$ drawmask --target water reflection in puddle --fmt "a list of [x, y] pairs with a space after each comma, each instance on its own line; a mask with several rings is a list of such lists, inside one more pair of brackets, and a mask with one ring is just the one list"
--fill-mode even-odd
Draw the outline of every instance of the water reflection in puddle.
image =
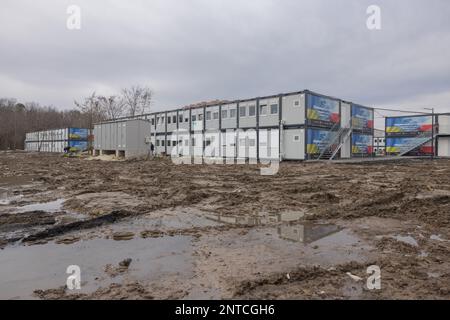
[[121, 261], [128, 258], [132, 259], [128, 274], [133, 280], [142, 281], [148, 281], [160, 279], [163, 275], [174, 274], [192, 274], [192, 255], [191, 238], [184, 236], [175, 236], [153, 239], [136, 239], [123, 242], [101, 239], [79, 242], [69, 245], [59, 245], [51, 243], [45, 245], [12, 247], [2, 250], [0, 254], [0, 299], [21, 298], [30, 298], [34, 290], [43, 289], [58, 288], [65, 285], [67, 277], [66, 270], [69, 265], [78, 265], [81, 269], [81, 279], [84, 284], [81, 292], [92, 292], [100, 286], [105, 287], [112, 281], [116, 282], [120, 279], [112, 279], [104, 273], [104, 269], [107, 264], [117, 265]]
[[309, 244], [331, 235], [338, 232], [342, 230], [342, 229], [335, 225], [325, 224], [326, 225], [304, 224], [300, 224], [296, 225], [283, 225], [277, 228], [278, 234], [282, 239], [291, 241], [296, 242], [300, 242], [304, 244]]
[[304, 212], [291, 211], [277, 214], [264, 214], [252, 216], [244, 216], [222, 215], [209, 214], [205, 216], [211, 220], [223, 223], [229, 224], [233, 224], [249, 226], [260, 226], [281, 223], [286, 223], [298, 221], [305, 216]]
[[294, 242], [300, 242], [304, 244], [309, 244], [338, 232], [343, 229], [335, 225], [327, 224], [320, 224], [306, 223], [300, 224], [296, 222], [300, 221], [304, 216], [304, 212], [292, 212], [294, 211], [275, 214], [271, 214], [256, 216], [238, 216], [208, 215], [207, 218], [218, 222], [229, 224], [234, 224], [246, 226], [261, 226], [277, 224], [277, 231], [279, 238]]

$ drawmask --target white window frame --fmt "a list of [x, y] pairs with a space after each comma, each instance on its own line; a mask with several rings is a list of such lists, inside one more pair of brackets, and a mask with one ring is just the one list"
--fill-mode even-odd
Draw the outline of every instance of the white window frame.
[[[271, 104], [270, 105], [270, 115], [278, 115], [279, 113], [279, 105], [275, 103]], [[276, 113], [272, 113], [272, 108], [273, 106], [277, 106], [277, 111]]]
[[[247, 117], [247, 106], [239, 106], [239, 118], [243, 118]], [[241, 109], [246, 111], [243, 113], [245, 113], [242, 117], [241, 110]]]
[[[256, 105], [249, 105], [248, 108], [248, 117], [252, 117], [250, 118], [256, 117], [257, 112], [256, 107]], [[254, 108], [254, 115], [251, 115], [250, 113], [250, 109], [253, 108]]]
[[[262, 104], [260, 104], [259, 107], [260, 108], [259, 112], [259, 116], [267, 116], [268, 114], [268, 104], [266, 103]], [[261, 113], [261, 108], [264, 107], [265, 107], [266, 111], [265, 113]]]

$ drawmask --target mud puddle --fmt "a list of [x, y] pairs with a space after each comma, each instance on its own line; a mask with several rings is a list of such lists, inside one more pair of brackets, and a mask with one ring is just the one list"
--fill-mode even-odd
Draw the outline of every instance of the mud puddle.
[[72, 230], [62, 236], [74, 236], [80, 239], [87, 240], [97, 238], [103, 238], [121, 240], [128, 240], [135, 237], [152, 238], [157, 238], [166, 236], [187, 235], [187, 236], [202, 232], [210, 228], [219, 227], [223, 224], [211, 220], [203, 216], [199, 210], [194, 208], [172, 208], [168, 209], [163, 209], [140, 215], [136, 217], [130, 216], [120, 220], [102, 225], [98, 225], [95, 229], [79, 230]]
[[111, 228], [116, 231], [120, 231], [125, 229], [133, 231], [150, 230], [156, 229], [162, 231], [177, 230], [181, 230], [195, 228], [203, 228], [220, 225], [221, 223], [217, 221], [213, 221], [202, 215], [200, 211], [194, 208], [169, 208], [171, 209], [166, 209], [155, 211], [149, 214], [118, 223], [114, 224]]
[[[72, 265], [78, 265], [81, 270], [81, 290], [69, 291], [67, 293], [88, 293], [93, 292], [100, 287], [105, 287], [113, 283], [119, 283], [125, 280], [146, 283], [159, 280], [165, 277], [175, 276], [192, 277], [191, 237], [179, 236], [154, 239], [142, 239], [138, 238], [128, 241], [117, 242], [112, 240], [98, 239], [87, 241], [83, 241], [68, 245], [60, 245], [53, 243], [42, 245], [9, 247], [0, 252], [0, 299], [22, 299], [35, 298], [32, 291], [59, 288], [65, 286], [67, 278], [70, 274], [66, 274], [67, 268]], [[118, 274], [113, 275], [107, 270], [116, 267], [125, 259], [132, 259], [129, 267]]]
[[23, 206], [9, 206], [0, 211], [0, 248], [5, 246], [8, 243], [14, 243], [31, 235], [45, 230], [49, 228], [84, 220], [88, 218], [86, 215], [63, 209], [65, 199], [56, 199], [58, 200], [41, 203], [35, 203]]
[[217, 222], [228, 224], [247, 226], [258, 226], [271, 225], [283, 223], [288, 223], [295, 222], [299, 221], [305, 217], [306, 213], [303, 211], [286, 211], [288, 212], [276, 213], [278, 214], [263, 213], [256, 215], [250, 215], [246, 216], [238, 215], [230, 215], [210, 214], [206, 214], [206, 218], [211, 220]]
[[14, 195], [14, 193], [10, 192], [9, 189], [0, 187], [0, 206], [5, 206], [9, 205], [14, 202], [19, 200], [24, 196], [20, 194], [17, 195]]
[[35, 211], [42, 211], [50, 213], [55, 212], [59, 212], [63, 211], [63, 204], [65, 201], [65, 199], [57, 199], [57, 200], [49, 202], [40, 203], [36, 203], [23, 206], [14, 208], [13, 212], [19, 212], [19, 213]]
[[344, 229], [338, 226], [330, 224], [296, 223], [284, 223], [276, 226], [263, 226], [247, 229], [231, 229], [225, 232], [205, 235], [196, 241], [195, 254], [198, 258], [195, 263], [198, 282], [191, 287], [187, 299], [208, 299], [235, 298], [235, 289], [237, 284], [246, 282], [263, 281], [275, 274], [283, 273], [288, 277], [290, 272], [300, 267], [313, 268], [317, 265], [325, 269], [352, 262], [363, 263], [369, 260], [372, 247], [348, 229]]

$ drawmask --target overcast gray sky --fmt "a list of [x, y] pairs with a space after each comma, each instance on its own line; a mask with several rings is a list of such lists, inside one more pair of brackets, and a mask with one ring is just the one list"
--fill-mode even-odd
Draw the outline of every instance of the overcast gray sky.
[[[386, 1], [344, 0], [115, 0], [94, 1], [62, 0], [2, 0], [0, 15], [0, 97], [16, 97], [22, 101], [34, 101], [62, 108], [73, 108], [73, 99], [79, 99], [93, 91], [102, 94], [113, 94], [125, 86], [140, 84], [150, 86], [155, 92], [153, 110], [164, 110], [204, 100], [245, 98], [308, 89], [370, 106], [387, 107], [400, 107], [419, 110], [424, 107], [433, 106], [439, 111], [450, 111], [450, 0], [390, 0]], [[382, 12], [382, 29], [377, 31], [368, 30], [366, 8], [372, 4], [380, 5]], [[73, 4], [81, 7], [81, 30], [66, 29], [67, 7]]]

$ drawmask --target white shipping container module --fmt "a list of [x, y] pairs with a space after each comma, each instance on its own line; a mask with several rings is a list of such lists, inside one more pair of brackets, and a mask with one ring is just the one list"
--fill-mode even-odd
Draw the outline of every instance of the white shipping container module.
[[96, 154], [114, 154], [117, 156], [131, 157], [140, 156], [146, 156], [149, 152], [150, 144], [148, 143], [150, 140], [152, 130], [150, 121], [142, 120], [127, 120], [125, 121], [111, 122], [96, 124], [94, 127], [94, 149]]
[[450, 137], [438, 137], [437, 140], [438, 157], [450, 157]]
[[[31, 152], [44, 152], [59, 153], [63, 153], [65, 148], [69, 145], [69, 141], [76, 141], [76, 139], [71, 140], [69, 136], [70, 128], [62, 128], [64, 129], [47, 130], [43, 131], [26, 133], [25, 150]], [[79, 141], [85, 141], [84, 139]]]
[[450, 115], [440, 115], [438, 116], [439, 130], [439, 134], [450, 135]]

